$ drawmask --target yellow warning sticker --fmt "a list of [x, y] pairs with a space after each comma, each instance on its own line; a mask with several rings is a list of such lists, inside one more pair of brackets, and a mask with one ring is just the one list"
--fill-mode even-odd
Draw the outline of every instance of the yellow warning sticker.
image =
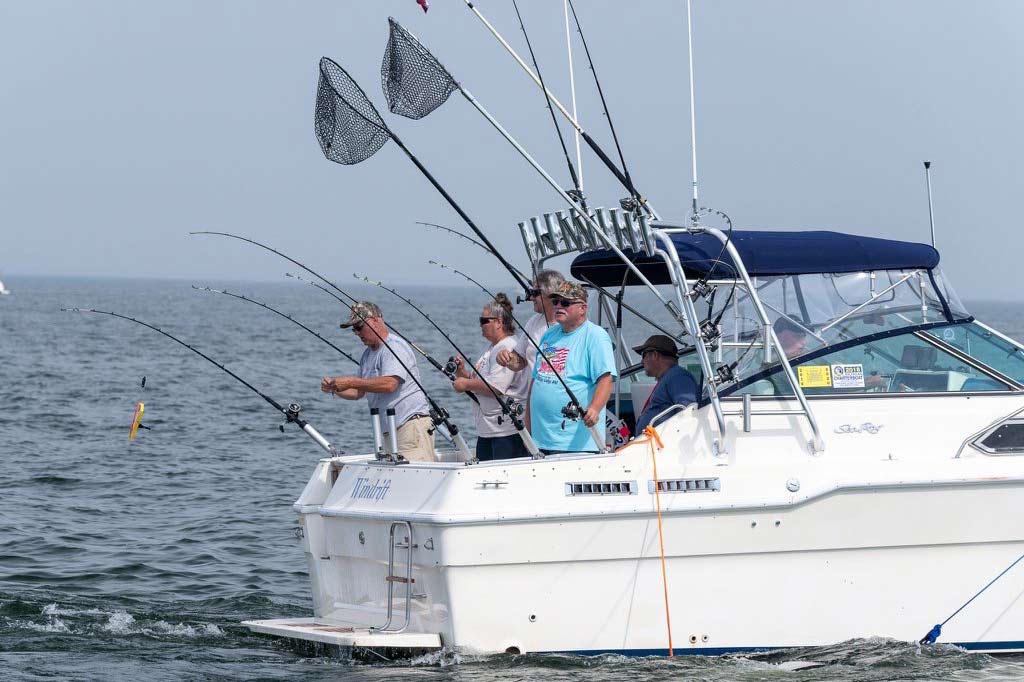
[[797, 367], [798, 380], [799, 384], [802, 388], [820, 388], [832, 386], [831, 373], [831, 368], [829, 365], [819, 366], [806, 366], [802, 365]]

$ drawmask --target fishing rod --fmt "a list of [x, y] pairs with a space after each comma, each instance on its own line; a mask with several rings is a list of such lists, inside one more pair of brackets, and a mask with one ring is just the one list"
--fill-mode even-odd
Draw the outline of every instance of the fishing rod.
[[192, 285], [193, 290], [210, 292], [222, 294], [243, 301], [255, 304], [272, 312], [284, 318], [300, 327], [314, 336], [347, 358], [356, 365], [361, 364], [354, 357], [331, 342], [314, 330], [296, 320], [290, 315], [284, 313], [264, 303], [240, 294], [236, 294], [225, 290], [220, 290], [208, 287], [200, 287]]
[[492, 125], [576, 212], [609, 249], [617, 255], [631, 272], [645, 285], [679, 322], [683, 323], [680, 314], [636, 265], [594, 220], [587, 210], [565, 191], [469, 92], [465, 89], [427, 48], [393, 18], [389, 18], [390, 34], [382, 65], [382, 84], [392, 112], [412, 118], [422, 118], [435, 110], [446, 101], [451, 92], [459, 91]]
[[[381, 320], [389, 330], [402, 337], [417, 352], [435, 368], [453, 382], [457, 377], [457, 365], [452, 357], [443, 365], [419, 346], [405, 337], [384, 319]], [[286, 272], [286, 276], [296, 279], [318, 289], [331, 296], [344, 305], [349, 305], [334, 293], [319, 283], [307, 280], [298, 275]], [[465, 394], [475, 402], [479, 402], [475, 395], [471, 393]], [[349, 294], [342, 292], [354, 303], [358, 301]]]
[[602, 106], [619, 158], [624, 177], [628, 183], [627, 187], [634, 187], [612, 119], [595, 67], [572, 0], [566, 0], [566, 4], [571, 11], [590, 69], [592, 73]]
[[[607, 168], [626, 189], [638, 208], [642, 208], [649, 213], [652, 218], [659, 219], [658, 215], [652, 204], [640, 194], [631, 181], [615, 164], [598, 144], [550, 91], [545, 88], [547, 96], [579, 134]], [[466, 5], [538, 86], [543, 87], [540, 80], [518, 54], [487, 19], [479, 11], [471, 0], [464, 0]]]
[[527, 293], [531, 290], [529, 284], [504, 257], [449, 193], [385, 123], [379, 113], [353, 78], [337, 62], [322, 56], [319, 67], [319, 77], [314, 122], [315, 132], [325, 157], [339, 164], [350, 165], [360, 163], [374, 154], [391, 138], [416, 167], [478, 237], [487, 246]]
[[[565, 26], [568, 69], [571, 96], [570, 101], [574, 118], [577, 118], [577, 103], [576, 94], [575, 77], [569, 18], [569, 9], [567, 0], [563, 0], [563, 10]], [[581, 139], [579, 133], [574, 131], [574, 138], [577, 168], [579, 172], [580, 186], [582, 190], [584, 185], [583, 170], [581, 154], [581, 147], [580, 143]]]
[[[163, 330], [140, 320], [113, 312], [84, 308], [61, 308], [62, 312], [77, 312], [107, 315], [132, 322], [141, 325], [159, 333], [200, 356], [223, 371], [255, 393], [286, 417], [286, 423], [295, 423], [321, 447], [332, 456], [336, 456], [340, 454], [333, 445], [326, 440], [312, 425], [299, 417], [301, 406], [297, 403], [290, 403], [286, 408], [220, 363], [214, 360], [194, 347]], [[283, 424], [279, 430], [284, 431]]]
[[[521, 402], [500, 392], [484, 377], [483, 373], [478, 371], [477, 375], [492, 395], [501, 408], [503, 415], [508, 417], [512, 422], [527, 449], [535, 459], [541, 458], [541, 453], [529, 432], [525, 427], [523, 416], [525, 408]], [[448, 342], [468, 366], [473, 366], [472, 361], [440, 326], [428, 315], [408, 298], [379, 281], [353, 274], [353, 276], [367, 283], [372, 284], [392, 294], [403, 301], [430, 323]], [[498, 425], [502, 423], [502, 417], [498, 417]]]
[[[569, 397], [569, 401], [566, 406], [562, 408], [562, 414], [564, 418], [573, 421], [581, 419], [586, 410], [582, 406], [574, 393], [567, 384], [548, 356], [540, 347], [515, 316], [510, 314], [513, 321], [522, 332], [524, 336], [536, 350], [561, 384]], [[497, 297], [479, 282], [465, 273], [437, 261], [430, 260], [429, 263], [451, 271], [475, 285], [497, 302]], [[606, 451], [605, 439], [595, 425], [588, 428], [601, 453]]]
[[[492, 250], [482, 243], [455, 229], [441, 225], [429, 222], [417, 221], [416, 224], [426, 226], [433, 227], [459, 237], [475, 245], [481, 249], [493, 255]], [[517, 268], [516, 270], [524, 279], [531, 280]]]
[[[449, 412], [434, 400], [416, 376], [389, 344], [370, 324], [370, 330], [395, 358], [398, 363], [423, 394], [430, 407], [430, 418], [435, 430], [442, 425], [446, 428], [459, 451], [468, 458], [473, 458], [456, 424], [451, 421]], [[322, 281], [344, 295], [349, 296], [329, 280], [304, 264], [269, 246], [255, 240], [230, 233], [213, 231], [196, 231], [189, 234], [194, 235], [199, 234], [221, 236], [236, 239], [253, 245], [271, 252], [301, 268]], [[353, 312], [353, 305], [339, 298], [337, 300]], [[391, 433], [392, 437], [396, 437], [396, 433]], [[394, 457], [399, 457], [397, 452]]]
[[586, 210], [586, 203], [581, 184], [569, 155], [558, 121], [553, 109], [547, 89], [544, 85], [543, 77], [516, 0], [512, 0], [513, 5], [537, 75], [545, 98], [546, 107], [550, 113], [551, 117], [569, 172], [576, 194], [575, 198]]

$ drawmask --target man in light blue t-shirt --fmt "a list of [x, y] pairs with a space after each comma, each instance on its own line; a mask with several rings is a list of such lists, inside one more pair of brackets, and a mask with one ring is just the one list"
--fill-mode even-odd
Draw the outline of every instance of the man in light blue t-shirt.
[[[611, 340], [605, 330], [587, 320], [587, 292], [579, 283], [564, 282], [550, 297], [555, 309], [555, 325], [544, 334], [539, 344], [550, 364], [538, 354], [533, 371], [533, 382], [527, 406], [527, 423], [538, 446], [546, 455], [567, 452], [598, 452], [598, 447], [588, 427], [604, 424], [604, 410], [613, 387], [616, 370]], [[582, 419], [575, 421], [566, 420], [562, 415], [562, 408], [569, 402], [569, 396], [556, 375], [557, 371], [586, 411]]]

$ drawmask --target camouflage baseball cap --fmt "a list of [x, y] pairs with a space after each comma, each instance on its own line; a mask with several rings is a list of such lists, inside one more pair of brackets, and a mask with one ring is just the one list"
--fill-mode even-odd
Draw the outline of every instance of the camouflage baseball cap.
[[371, 302], [364, 301], [355, 303], [351, 307], [348, 321], [341, 323], [340, 327], [344, 329], [364, 322], [368, 319], [374, 317], [379, 318], [383, 317], [381, 310], [377, 305]]
[[588, 300], [588, 294], [585, 288], [580, 284], [575, 282], [565, 281], [547, 296], [552, 297], [563, 297], [572, 301], [578, 301], [586, 303]]

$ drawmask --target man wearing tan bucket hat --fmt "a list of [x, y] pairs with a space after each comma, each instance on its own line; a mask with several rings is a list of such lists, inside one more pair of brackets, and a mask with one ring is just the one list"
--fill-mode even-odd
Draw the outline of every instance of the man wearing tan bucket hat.
[[[377, 407], [383, 416], [388, 408], [395, 408], [396, 414], [398, 453], [411, 461], [435, 461], [434, 442], [426, 397], [406, 371], [407, 366], [418, 382], [419, 376], [415, 354], [407, 341], [388, 330], [379, 307], [371, 302], [358, 302], [352, 306], [349, 319], [339, 326], [344, 329], [350, 328], [367, 347], [360, 359], [359, 376], [323, 377], [320, 390], [354, 401], [366, 397], [371, 408]], [[390, 442], [385, 433], [384, 443]]]
[[691, 374], [678, 365], [678, 351], [675, 343], [668, 335], [653, 335], [643, 343], [633, 348], [641, 357], [645, 373], [658, 381], [643, 407], [639, 410], [634, 406], [637, 416], [635, 432], [638, 436], [652, 419], [673, 405], [687, 406], [697, 400], [697, 383]]

